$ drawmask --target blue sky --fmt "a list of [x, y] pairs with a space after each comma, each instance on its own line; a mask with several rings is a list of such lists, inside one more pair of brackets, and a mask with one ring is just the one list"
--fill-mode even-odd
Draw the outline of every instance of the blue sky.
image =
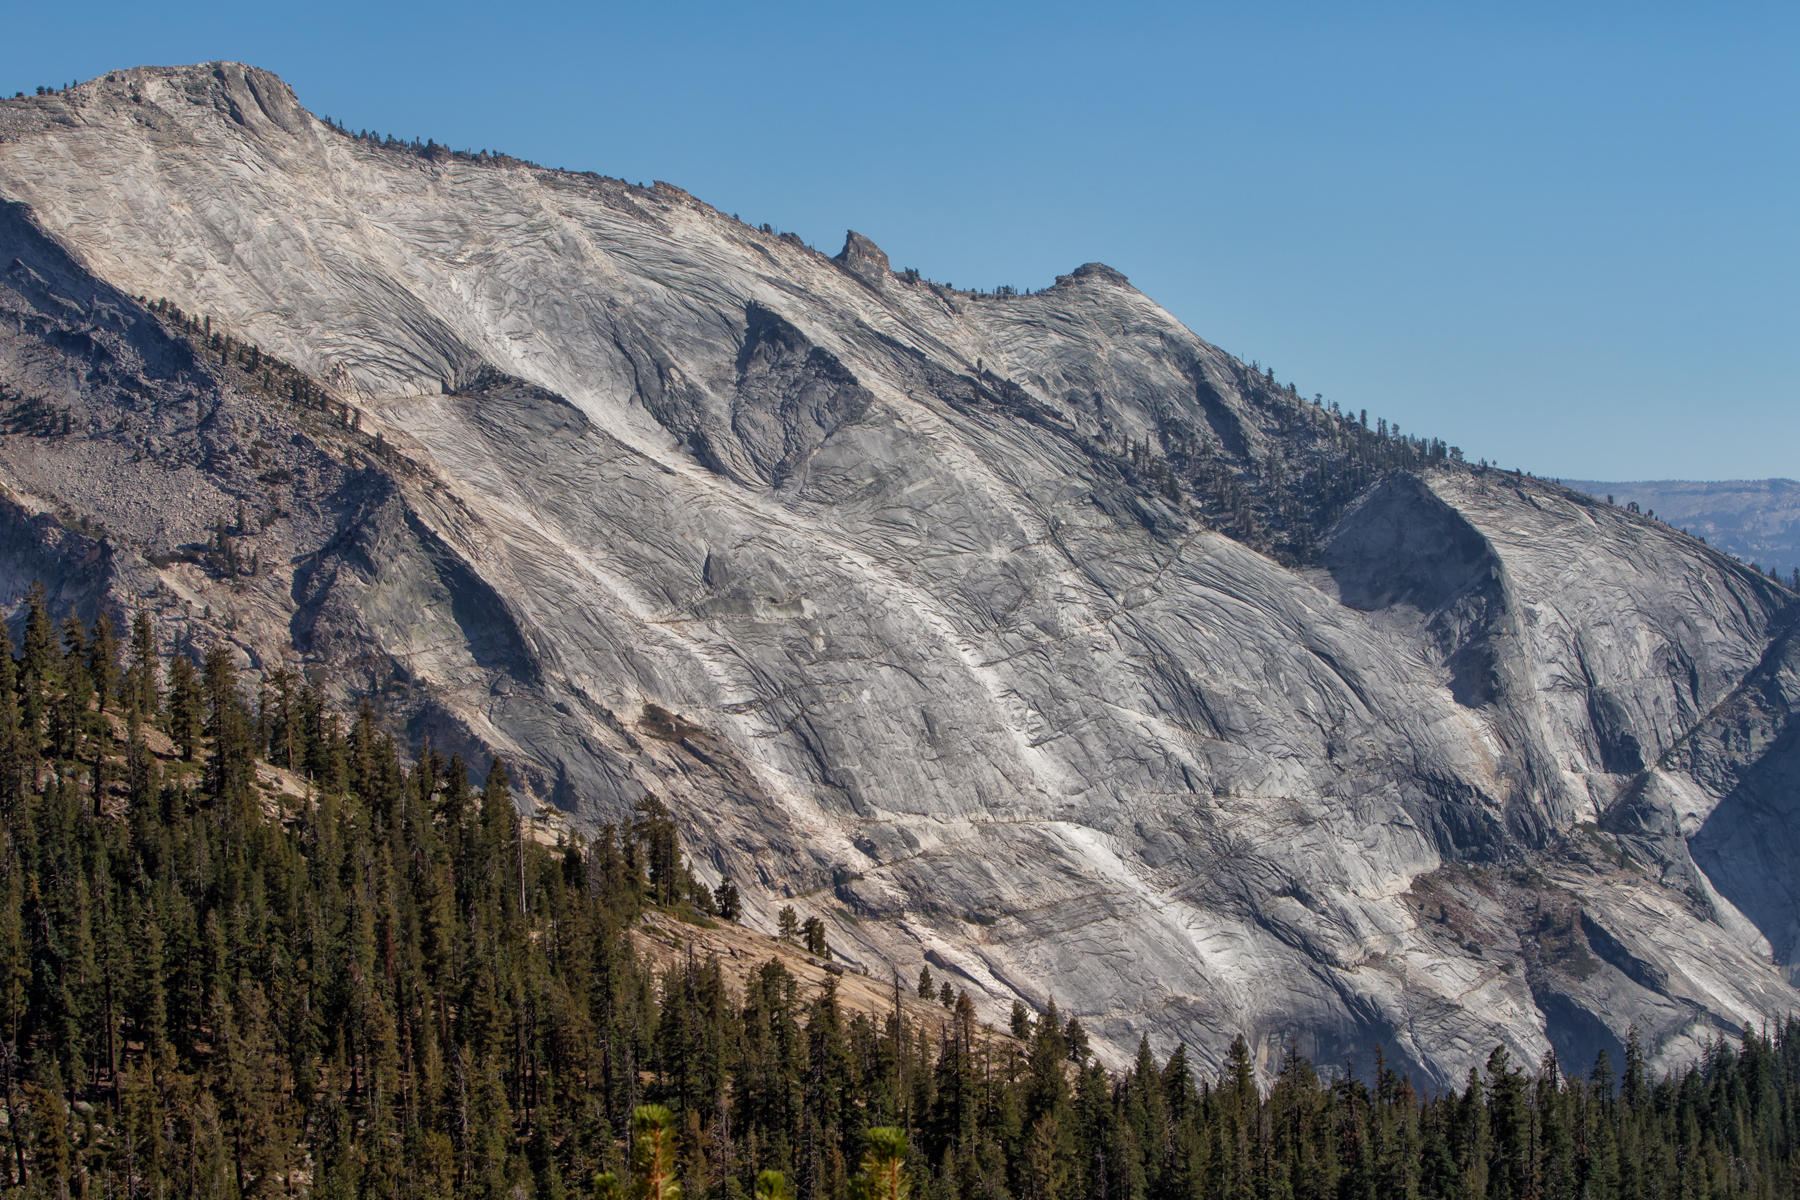
[[314, 111], [359, 126], [638, 180], [668, 179], [721, 208], [835, 251], [847, 226], [873, 237], [899, 265], [963, 286], [1041, 286], [1085, 260], [1109, 262], [1206, 338], [1316, 393], [1542, 475], [1612, 479], [1800, 476], [1800, 7], [1792, 4], [1060, 4], [440, 4], [436, 5], [15, 4], [0, 44], [0, 88], [9, 93], [140, 64], [236, 58], [280, 72]]

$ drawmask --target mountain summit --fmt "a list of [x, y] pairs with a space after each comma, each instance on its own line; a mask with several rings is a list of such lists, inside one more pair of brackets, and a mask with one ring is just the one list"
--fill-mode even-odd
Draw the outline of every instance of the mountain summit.
[[1077, 1016], [1109, 1055], [1184, 1042], [1211, 1068], [1241, 1030], [1265, 1062], [1291, 1042], [1323, 1062], [1372, 1050], [1436, 1082], [1457, 1079], [1496, 1045], [1581, 1066], [1636, 1028], [1664, 1063], [1797, 1006], [1791, 710], [1800, 682], [1789, 592], [1663, 524], [1315, 403], [1197, 337], [1113, 269], [1089, 263], [1035, 293], [972, 294], [892, 271], [873, 241], [852, 233], [837, 258], [719, 213], [686, 193], [346, 131], [313, 118], [273, 74], [223, 63], [117, 72], [55, 95], [0, 102], [0, 380], [10, 431], [0, 442], [0, 574], [9, 598], [42, 577], [63, 605], [151, 610], [165, 644], [230, 646], [256, 671], [287, 665], [373, 696], [385, 716], [447, 749], [503, 753], [531, 791], [588, 824], [622, 821], [651, 792], [676, 811], [703, 877], [734, 879], [765, 926], [783, 903], [826, 921], [835, 953], [882, 976], [929, 961], [998, 1018], [1016, 997]]

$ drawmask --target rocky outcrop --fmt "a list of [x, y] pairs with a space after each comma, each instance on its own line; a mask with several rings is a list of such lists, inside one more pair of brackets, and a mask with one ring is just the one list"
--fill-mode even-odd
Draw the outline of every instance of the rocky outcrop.
[[852, 230], [847, 232], [844, 247], [833, 260], [846, 271], [871, 287], [880, 288], [887, 282], [891, 272], [888, 256], [870, 239]]
[[[1209, 1065], [1241, 1030], [1266, 1057], [1289, 1043], [1334, 1062], [1377, 1045], [1428, 1080], [1455, 1080], [1500, 1042], [1527, 1059], [1616, 1047], [1634, 1022], [1667, 1060], [1792, 1006], [1790, 897], [1739, 849], [1780, 807], [1785, 756], [1786, 693], [1759, 685], [1786, 634], [1791, 594], [1672, 529], [1539, 481], [1464, 465], [1441, 447], [1380, 441], [1202, 341], [1111, 269], [1090, 263], [1034, 295], [973, 295], [896, 274], [855, 234], [836, 260], [734, 221], [679, 191], [354, 139], [311, 119], [273, 75], [221, 64], [124, 72], [52, 97], [0, 103], [0, 192], [10, 203], [0, 254], [0, 378], [56, 416], [0, 438], [15, 537], [37, 513], [105, 525], [47, 553], [100, 604], [152, 606], [170, 640], [229, 640], [253, 666], [295, 647], [307, 667], [376, 693], [387, 715], [444, 743], [505, 753], [530, 790], [590, 823], [615, 819], [648, 790], [677, 810], [702, 875], [736, 878], [763, 923], [782, 902], [827, 919], [836, 951], [875, 972], [931, 961], [1000, 1018], [1014, 996], [1078, 1014], [1108, 1055], [1184, 1041]], [[1763, 735], [1728, 737], [1719, 721], [1752, 695]], [[166, 299], [209, 324], [190, 331], [133, 298]], [[44, 559], [0, 554], [11, 596]], [[207, 557], [224, 522], [238, 566]]]

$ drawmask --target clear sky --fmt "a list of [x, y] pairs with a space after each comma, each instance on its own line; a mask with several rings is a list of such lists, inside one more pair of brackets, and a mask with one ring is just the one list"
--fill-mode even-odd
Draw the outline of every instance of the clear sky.
[[278, 71], [313, 111], [362, 127], [647, 182], [668, 179], [720, 208], [835, 252], [847, 226], [873, 237], [895, 262], [956, 285], [1038, 287], [1086, 260], [1109, 262], [1207, 339], [1325, 397], [1541, 475], [1608, 479], [1800, 476], [1800, 7], [1792, 3], [1511, 3], [955, 4], [665, 3], [197, 4], [97, 1], [14, 5], [0, 22], [0, 89], [30, 91], [133, 65], [237, 58]]

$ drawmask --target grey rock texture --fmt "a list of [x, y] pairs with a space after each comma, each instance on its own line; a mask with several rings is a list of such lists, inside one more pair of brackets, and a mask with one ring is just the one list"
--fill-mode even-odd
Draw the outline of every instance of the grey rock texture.
[[1626, 482], [1566, 481], [1569, 486], [1597, 497], [1611, 495], [1619, 506], [1634, 502], [1643, 510], [1745, 561], [1779, 571], [1784, 578], [1800, 567], [1800, 482], [1780, 478], [1759, 480], [1696, 481], [1667, 480]]
[[[902, 277], [858, 234], [835, 259], [730, 219], [680, 191], [354, 139], [315, 121], [275, 76], [235, 64], [124, 71], [56, 96], [0, 105], [0, 377], [17, 395], [0, 448], [2, 600], [41, 575], [71, 604], [152, 607], [172, 642], [228, 641], [255, 667], [287, 653], [445, 746], [505, 753], [533, 792], [591, 823], [618, 819], [648, 790], [675, 806], [702, 873], [736, 878], [763, 924], [786, 902], [831, 921], [833, 948], [874, 973], [934, 963], [999, 1020], [1014, 995], [1078, 1014], [1108, 1056], [1184, 1041], [1210, 1066], [1240, 1030], [1267, 1060], [1291, 1041], [1325, 1061], [1364, 1056], [1377, 1042], [1426, 1081], [1455, 1080], [1499, 1043], [1532, 1060], [1553, 1049], [1578, 1068], [1636, 1024], [1664, 1062], [1794, 1006], [1795, 897], [1776, 860], [1791, 834], [1792, 595], [1677, 531], [1557, 487], [1436, 457], [1412, 470], [1330, 467], [1361, 434], [1192, 334], [1113, 269], [1089, 263], [1035, 295], [984, 297]], [[295, 404], [282, 371], [213, 352], [133, 298], [164, 299], [319, 382], [325, 398]], [[196, 551], [223, 521], [257, 569], [221, 571]]]

